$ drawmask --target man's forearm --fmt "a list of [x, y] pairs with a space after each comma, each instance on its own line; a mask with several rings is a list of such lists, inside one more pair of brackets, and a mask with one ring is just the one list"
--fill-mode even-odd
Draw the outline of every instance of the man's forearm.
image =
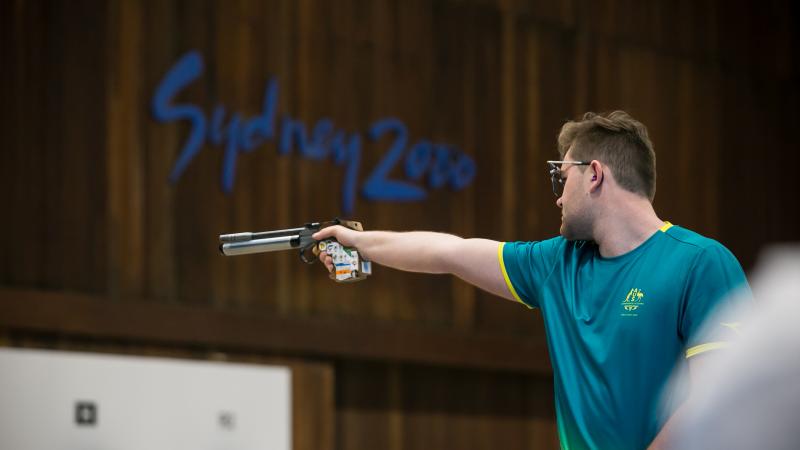
[[378, 264], [406, 271], [432, 273], [448, 273], [453, 269], [448, 262], [448, 257], [459, 242], [464, 241], [460, 237], [449, 234], [423, 231], [403, 232], [375, 231], [356, 232], [354, 245], [364, 257]]
[[[515, 300], [505, 282], [498, 259], [499, 242], [480, 238], [465, 239], [451, 234], [418, 231], [410, 232], [369, 231], [361, 232], [338, 226], [325, 228], [314, 234], [314, 239], [321, 240], [332, 237], [337, 239], [342, 245], [356, 248], [363, 257], [377, 264], [405, 271], [431, 273], [452, 273], [467, 282], [491, 293], [510, 300]], [[329, 255], [321, 254], [329, 271], [333, 269], [332, 261]]]

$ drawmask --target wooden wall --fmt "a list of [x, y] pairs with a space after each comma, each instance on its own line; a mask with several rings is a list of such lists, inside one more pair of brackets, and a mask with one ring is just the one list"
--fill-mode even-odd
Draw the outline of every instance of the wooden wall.
[[[340, 190], [345, 171], [331, 162], [279, 154], [274, 140], [239, 156], [233, 193], [223, 194], [220, 185], [223, 148], [205, 145], [176, 184], [166, 181], [190, 129], [187, 123], [159, 123], [152, 115], [149, 103], [165, 73], [187, 51], [198, 50], [206, 69], [177, 99], [199, 105], [208, 116], [217, 103], [251, 117], [260, 113], [266, 80], [275, 75], [279, 82], [278, 112], [310, 124], [329, 116], [340, 129], [363, 134], [377, 118], [396, 117], [408, 126], [410, 143], [424, 138], [457, 146], [477, 161], [477, 177], [464, 191], [431, 190], [423, 203], [386, 203], [357, 198], [353, 215], [371, 229], [429, 229], [502, 240], [539, 239], [557, 234], [558, 217], [543, 161], [555, 157], [555, 137], [562, 123], [589, 110], [625, 109], [648, 125], [658, 156], [657, 210], [663, 218], [723, 241], [749, 269], [765, 243], [798, 239], [797, 185], [791, 175], [797, 147], [798, 68], [790, 56], [797, 50], [797, 6], [790, 2], [653, 1], [649, 2], [587, 1], [258, 0], [76, 1], [15, 0], [0, 4], [2, 116], [0, 182], [5, 214], [0, 223], [0, 344], [85, 349], [88, 341], [100, 351], [137, 352], [154, 351], [192, 358], [222, 353], [236, 359], [287, 358], [332, 381], [315, 399], [334, 398], [331, 415], [298, 424], [330, 423], [307, 448], [536, 448], [556, 446], [550, 375], [539, 313], [486, 295], [449, 277], [406, 274], [377, 267], [373, 279], [357, 285], [335, 286], [318, 267], [305, 267], [290, 253], [233, 258], [218, 256], [215, 237], [224, 232], [285, 228], [341, 215]], [[382, 157], [390, 142], [364, 139], [359, 185]]]

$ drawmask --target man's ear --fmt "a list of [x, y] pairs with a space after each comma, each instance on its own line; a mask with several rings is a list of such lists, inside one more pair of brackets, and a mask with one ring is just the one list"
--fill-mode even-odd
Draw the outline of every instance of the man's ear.
[[590, 193], [595, 192], [600, 186], [604, 180], [604, 171], [605, 167], [597, 160], [592, 160], [589, 166], [589, 170], [592, 175], [590, 181]]

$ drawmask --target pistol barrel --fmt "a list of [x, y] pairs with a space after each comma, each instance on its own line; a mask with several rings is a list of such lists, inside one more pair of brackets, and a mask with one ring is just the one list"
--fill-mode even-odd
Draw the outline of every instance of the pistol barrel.
[[300, 243], [299, 235], [289, 235], [285, 236], [273, 237], [236, 242], [227, 242], [220, 245], [220, 251], [227, 256], [232, 256], [256, 253], [289, 250], [298, 247]]
[[305, 262], [309, 263], [304, 253], [313, 247], [317, 242], [310, 236], [320, 229], [322, 224], [318, 223], [309, 223], [302, 227], [262, 232], [247, 232], [219, 235], [220, 252], [227, 256], [234, 256], [248, 254], [297, 249], [301, 249], [301, 259]]

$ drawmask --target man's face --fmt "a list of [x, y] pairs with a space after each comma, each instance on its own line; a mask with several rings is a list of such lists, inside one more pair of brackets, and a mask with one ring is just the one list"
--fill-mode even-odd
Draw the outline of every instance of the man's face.
[[[561, 166], [561, 176], [564, 180], [563, 192], [556, 202], [562, 212], [562, 221], [559, 233], [568, 240], [591, 240], [591, 217], [587, 192], [588, 188], [588, 182], [585, 178], [590, 170], [581, 168], [586, 166], [576, 166], [568, 163]], [[574, 160], [569, 150], [564, 156], [564, 160], [569, 161]]]

